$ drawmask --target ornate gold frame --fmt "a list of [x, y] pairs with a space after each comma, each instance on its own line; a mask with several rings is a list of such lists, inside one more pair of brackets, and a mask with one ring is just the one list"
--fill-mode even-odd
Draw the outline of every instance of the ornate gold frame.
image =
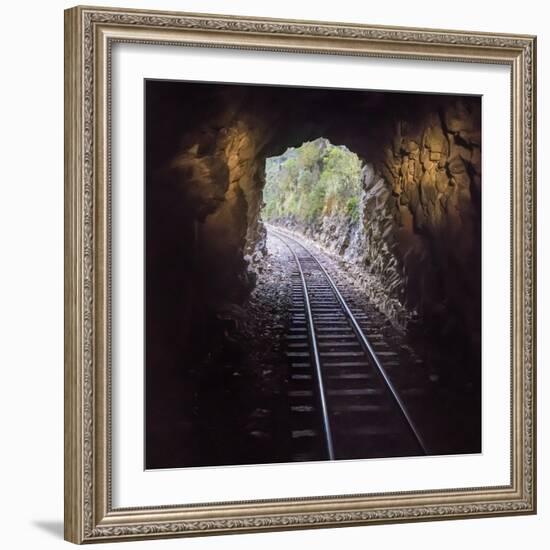
[[[320, 527], [536, 513], [535, 384], [535, 69], [536, 37], [528, 36], [369, 26], [350, 24], [283, 20], [84, 7], [76, 7], [65, 11], [65, 530], [65, 539], [76, 543]], [[361, 495], [113, 510], [110, 494], [110, 245], [109, 161], [110, 149], [110, 55], [112, 43], [122, 41], [292, 52], [407, 58], [505, 64], [512, 69], [512, 106], [512, 372], [511, 389], [512, 441], [511, 482], [509, 486], [391, 494]]]

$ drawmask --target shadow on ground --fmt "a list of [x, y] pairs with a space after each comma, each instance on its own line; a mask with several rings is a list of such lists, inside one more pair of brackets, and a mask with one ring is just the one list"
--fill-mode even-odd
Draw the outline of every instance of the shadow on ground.
[[64, 526], [63, 521], [57, 520], [39, 520], [37, 521], [33, 521], [33, 525], [37, 527], [43, 531], [59, 539], [63, 539], [64, 533]]

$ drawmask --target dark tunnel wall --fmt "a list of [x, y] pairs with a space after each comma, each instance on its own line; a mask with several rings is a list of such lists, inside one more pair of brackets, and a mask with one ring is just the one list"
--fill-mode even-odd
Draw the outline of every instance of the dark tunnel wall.
[[[355, 152], [366, 164], [363, 176], [364, 195], [362, 202], [365, 232], [352, 248], [341, 250], [373, 280], [371, 296], [396, 324], [420, 327], [478, 364], [480, 344], [481, 160], [480, 98], [437, 95], [148, 81], [146, 85], [146, 243], [147, 365], [148, 387], [155, 388], [156, 371], [171, 371], [174, 377], [197, 349], [203, 349], [216, 330], [222, 334], [224, 318], [230, 317], [233, 306], [243, 301], [255, 283], [254, 262], [264, 253], [265, 230], [260, 220], [265, 159], [283, 153], [287, 148], [322, 136]], [[329, 236], [334, 237], [334, 219], [315, 236], [330, 247]]]

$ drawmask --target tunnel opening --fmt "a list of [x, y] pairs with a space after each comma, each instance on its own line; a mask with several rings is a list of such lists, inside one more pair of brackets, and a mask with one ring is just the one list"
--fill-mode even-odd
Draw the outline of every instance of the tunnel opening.
[[[471, 97], [196, 83], [147, 81], [146, 90], [146, 468], [155, 468], [284, 462], [292, 460], [292, 432], [307, 440], [313, 430], [303, 426], [292, 430], [292, 392], [310, 391], [291, 384], [310, 375], [293, 372], [287, 355], [294, 352], [293, 326], [295, 267], [287, 245], [268, 230], [273, 226], [299, 238], [326, 266], [356, 306], [375, 318], [373, 338], [380, 342], [380, 357], [385, 357], [429, 437], [433, 454], [478, 452], [480, 445], [481, 144], [480, 99]], [[344, 372], [351, 386], [332, 391], [354, 390], [364, 372]], [[445, 438], [444, 420], [453, 426], [454, 441]]]
[[343, 145], [335, 146], [328, 139], [321, 137], [297, 147], [288, 148], [282, 155], [266, 158], [265, 185], [263, 191], [264, 206], [262, 212], [262, 220], [274, 224], [287, 224], [301, 228], [304, 233], [321, 229], [325, 217], [344, 217], [353, 222], [357, 222], [360, 214], [360, 203], [362, 191], [361, 182], [362, 163], [358, 156]]
[[299, 231], [305, 235], [321, 235], [330, 226], [333, 238], [336, 234], [342, 240], [339, 244], [340, 253], [344, 252], [350, 242], [351, 234], [360, 230], [362, 223], [362, 203], [364, 196], [361, 179], [363, 164], [357, 155], [343, 145], [336, 146], [323, 136], [311, 141], [305, 142], [301, 146], [288, 148], [282, 155], [267, 158], [265, 168], [265, 185], [263, 191], [263, 206], [261, 219], [266, 223], [282, 226]]

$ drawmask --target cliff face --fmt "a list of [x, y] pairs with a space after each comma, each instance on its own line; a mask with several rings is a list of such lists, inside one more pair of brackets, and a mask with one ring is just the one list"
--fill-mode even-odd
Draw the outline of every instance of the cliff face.
[[[324, 220], [320, 233], [320, 242], [326, 248], [340, 255], [353, 273], [354, 277], [374, 304], [398, 327], [405, 328], [413, 315], [414, 309], [407, 304], [406, 295], [406, 279], [396, 237], [399, 229], [395, 213], [396, 202], [390, 187], [371, 164], [366, 164], [362, 170], [361, 177], [362, 189], [359, 200], [359, 215], [356, 221], [350, 220], [343, 216], [333, 219], [328, 218]], [[309, 232], [309, 237], [314, 237], [314, 232]]]
[[481, 314], [480, 304], [481, 296], [481, 125], [478, 105], [468, 105], [458, 100], [436, 114], [428, 116], [420, 124], [408, 125], [405, 120], [398, 123], [393, 141], [384, 148], [384, 161], [378, 165], [381, 175], [392, 195], [392, 210], [394, 217], [393, 236], [395, 240], [394, 254], [400, 266], [404, 303], [408, 310], [414, 309], [427, 327], [444, 337], [465, 329], [474, 346], [479, 346]]
[[354, 268], [365, 289], [394, 323], [403, 326], [419, 326], [443, 338], [466, 335], [475, 350], [479, 350], [480, 300], [480, 239], [481, 207], [480, 98], [376, 93], [155, 82], [148, 82], [146, 173], [148, 343], [153, 363], [164, 357], [161, 368], [177, 364], [190, 348], [206, 346], [205, 331], [217, 326], [222, 333], [227, 322], [233, 322], [238, 308], [255, 284], [257, 266], [265, 253], [265, 230], [261, 220], [266, 158], [283, 154], [287, 148], [323, 136], [357, 154], [363, 165], [354, 215], [337, 208], [322, 217], [321, 226], [304, 224], [299, 228], [342, 257]]
[[[384, 157], [373, 166], [368, 165], [363, 169], [362, 220], [359, 228], [349, 228], [349, 249], [343, 252], [344, 257], [361, 266], [383, 285], [383, 292], [378, 292], [375, 301], [398, 325], [406, 326], [411, 319], [421, 319], [425, 328], [446, 336], [464, 326], [472, 337], [480, 331], [481, 221], [481, 192], [480, 113], [476, 105], [467, 106], [459, 100], [448, 105], [438, 113], [428, 115], [412, 124], [403, 118], [395, 123], [392, 139], [381, 145]], [[330, 239], [328, 230], [324, 240]]]

